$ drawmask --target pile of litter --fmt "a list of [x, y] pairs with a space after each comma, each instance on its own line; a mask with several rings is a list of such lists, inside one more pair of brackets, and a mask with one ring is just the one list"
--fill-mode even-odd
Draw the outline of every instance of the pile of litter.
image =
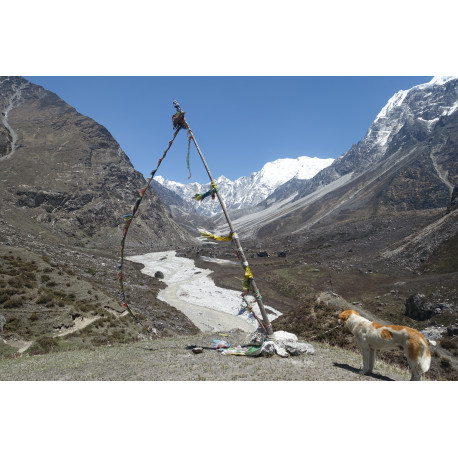
[[272, 356], [276, 354], [281, 357], [297, 356], [303, 354], [314, 354], [314, 349], [312, 345], [305, 343], [298, 342], [297, 335], [283, 331], [274, 332], [273, 337], [267, 338], [264, 333], [257, 331], [249, 336], [248, 342], [242, 345], [232, 346], [228, 341], [217, 339], [212, 339], [212, 346], [207, 347], [189, 346], [193, 353], [202, 353], [204, 349], [218, 350], [223, 355], [246, 356]]

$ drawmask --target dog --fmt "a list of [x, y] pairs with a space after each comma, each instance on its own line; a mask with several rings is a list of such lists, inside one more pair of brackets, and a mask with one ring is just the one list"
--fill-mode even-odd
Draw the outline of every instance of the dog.
[[377, 350], [402, 349], [404, 352], [411, 370], [411, 381], [416, 381], [421, 380], [422, 375], [429, 370], [431, 361], [431, 355], [426, 338], [418, 331], [409, 327], [393, 325], [382, 325], [376, 322], [372, 322], [363, 317], [357, 312], [353, 310], [346, 310], [338, 315], [339, 323], [347, 327], [355, 337], [362, 354], [363, 362], [363, 369], [359, 372], [364, 375], [373, 371], [375, 360]]

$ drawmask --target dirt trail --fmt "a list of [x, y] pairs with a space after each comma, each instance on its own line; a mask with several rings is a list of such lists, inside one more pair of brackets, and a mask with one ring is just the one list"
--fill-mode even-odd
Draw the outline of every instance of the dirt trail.
[[90, 324], [99, 319], [101, 317], [97, 316], [95, 317], [79, 317], [74, 320], [74, 322], [73, 326], [66, 329], [61, 330], [57, 331], [54, 335], [54, 337], [59, 337], [73, 333], [86, 327]]

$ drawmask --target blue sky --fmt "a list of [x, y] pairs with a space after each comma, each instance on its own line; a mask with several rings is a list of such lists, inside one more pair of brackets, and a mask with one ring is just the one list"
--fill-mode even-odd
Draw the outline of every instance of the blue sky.
[[[178, 100], [214, 177], [224, 175], [233, 180], [260, 170], [265, 163], [280, 158], [294, 158], [305, 155], [325, 158], [338, 157], [363, 138], [374, 118], [394, 93], [431, 80], [432, 76], [362, 77], [258, 77], [254, 76], [226, 77], [128, 77], [112, 76], [69, 77], [65, 76], [31, 77], [27, 79], [57, 94], [81, 113], [90, 117], [107, 128], [130, 158], [135, 168], [147, 177], [154, 168], [173, 134], [171, 118], [174, 112], [172, 100]], [[189, 181], [186, 163], [187, 144], [185, 131], [180, 133], [157, 173], [168, 179], [185, 183]], [[207, 182], [208, 178], [193, 144], [191, 150], [191, 181]]]

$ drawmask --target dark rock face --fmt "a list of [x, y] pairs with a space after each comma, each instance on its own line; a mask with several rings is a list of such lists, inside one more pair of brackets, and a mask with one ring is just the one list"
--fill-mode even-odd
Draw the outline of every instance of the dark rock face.
[[[2, 199], [0, 206], [2, 217], [16, 227], [23, 227], [31, 234], [38, 233], [73, 239], [73, 244], [95, 244], [105, 246], [115, 246], [120, 243], [123, 224], [122, 215], [128, 213], [138, 197], [138, 192], [145, 184], [145, 180], [139, 172], [135, 171], [129, 159], [106, 128], [79, 113], [56, 95], [19, 77], [0, 77], [0, 148], [1, 174], [0, 189]], [[187, 244], [192, 242], [190, 236], [174, 222], [153, 190], [149, 188], [130, 230], [127, 245], [150, 245]]]
[[405, 314], [411, 318], [421, 322], [430, 318], [436, 313], [435, 310], [436, 307], [432, 304], [428, 303], [424, 295], [420, 293], [418, 293], [411, 296], [406, 300], [405, 309]]

